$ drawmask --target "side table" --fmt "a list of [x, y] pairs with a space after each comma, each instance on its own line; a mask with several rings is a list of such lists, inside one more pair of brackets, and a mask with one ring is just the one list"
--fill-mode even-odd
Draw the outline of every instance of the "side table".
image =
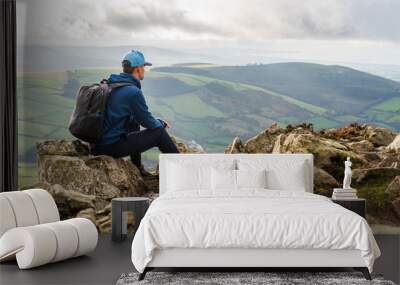
[[127, 215], [129, 211], [133, 212], [135, 223], [136, 228], [139, 226], [140, 222], [144, 216], [149, 206], [150, 202], [149, 198], [143, 197], [121, 197], [112, 199], [112, 241], [122, 241], [126, 239], [127, 235]]
[[366, 214], [366, 199], [360, 198], [356, 198], [358, 199], [332, 199], [333, 202], [340, 205], [345, 208], [358, 214], [364, 218], [365, 218]]

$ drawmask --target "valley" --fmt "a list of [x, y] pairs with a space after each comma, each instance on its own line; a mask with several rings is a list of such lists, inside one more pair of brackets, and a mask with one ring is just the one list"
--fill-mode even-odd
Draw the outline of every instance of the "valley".
[[[305, 122], [313, 124], [315, 129], [323, 129], [337, 127], [354, 122], [374, 124], [400, 131], [400, 83], [346, 67], [303, 63], [294, 63], [236, 66], [222, 66], [198, 63], [189, 63], [151, 69], [146, 74], [143, 89], [148, 105], [155, 115], [171, 122], [173, 126], [171, 133], [178, 138], [199, 143], [208, 152], [222, 152], [236, 135], [246, 140], [275, 122], [282, 126]], [[53, 71], [30, 72], [18, 75], [18, 113], [19, 169], [20, 185], [29, 185], [36, 180], [36, 152], [35, 145], [37, 141], [54, 138], [67, 139], [72, 138], [67, 129], [70, 115], [74, 106], [74, 96], [81, 85], [94, 83], [120, 70], [111, 68], [87, 68]], [[157, 156], [157, 150], [145, 152], [144, 159], [148, 166], [153, 166]]]

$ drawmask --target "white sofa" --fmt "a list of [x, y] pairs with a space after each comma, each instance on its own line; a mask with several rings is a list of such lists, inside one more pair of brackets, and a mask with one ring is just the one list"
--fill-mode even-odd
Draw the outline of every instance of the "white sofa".
[[40, 189], [29, 189], [31, 190], [7, 192], [0, 193], [0, 262], [16, 259], [20, 269], [27, 269], [62, 260], [83, 255], [94, 250], [96, 247], [98, 239], [98, 233], [96, 227], [90, 220], [82, 218], [75, 218], [61, 221], [57, 207], [52, 197], [47, 191]]

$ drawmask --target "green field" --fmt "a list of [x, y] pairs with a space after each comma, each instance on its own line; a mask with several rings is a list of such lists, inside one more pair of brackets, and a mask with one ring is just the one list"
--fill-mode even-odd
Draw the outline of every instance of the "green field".
[[[263, 72], [263, 67], [219, 67], [212, 64], [200, 64], [154, 69], [147, 72], [143, 85], [144, 93], [149, 106], [155, 116], [164, 118], [172, 123], [171, 134], [188, 141], [194, 140], [209, 152], [222, 152], [235, 136], [239, 136], [244, 140], [256, 134], [275, 122], [282, 125], [305, 122], [312, 122], [317, 129], [335, 127], [356, 121], [365, 121], [395, 129], [400, 129], [400, 95], [395, 93], [392, 80], [386, 84], [384, 80], [376, 81], [381, 85], [378, 91], [387, 90], [391, 95], [372, 98], [369, 93], [367, 99], [375, 103], [366, 108], [349, 112], [334, 108], [344, 99], [351, 105], [355, 100], [352, 95], [348, 98], [343, 96], [353, 90], [357, 91], [354, 86], [365, 86], [356, 81], [357, 75], [352, 74], [355, 84], [348, 89], [340, 89], [337, 95], [329, 97], [332, 103], [323, 103], [328, 99], [320, 92], [330, 90], [329, 84], [312, 88], [306, 84], [303, 91], [300, 84], [295, 89], [291, 89], [290, 81], [280, 85], [272, 80], [268, 77], [260, 76], [259, 72]], [[97, 82], [118, 70], [102, 68], [49, 72], [26, 73], [18, 75], [18, 115], [19, 183], [21, 187], [32, 184], [37, 180], [36, 159], [36, 142], [40, 140], [63, 138], [72, 139], [67, 127], [70, 115], [74, 106], [74, 95], [80, 85]], [[154, 167], [158, 157], [158, 151], [150, 150], [144, 154], [144, 162], [148, 165]], [[245, 74], [249, 71], [260, 70], [255, 75], [259, 77], [259, 82]], [[288, 73], [288, 77], [296, 84], [298, 70], [293, 74]], [[314, 92], [315, 97], [311, 97], [307, 92]], [[270, 71], [266, 70], [270, 77], [275, 76]], [[241, 72], [231, 72], [236, 68]], [[361, 80], [367, 80], [364, 75]]]
[[396, 98], [392, 98], [374, 106], [373, 109], [381, 111], [392, 112], [400, 112], [400, 97]]
[[212, 117], [221, 118], [226, 116], [219, 110], [205, 103], [200, 99], [198, 95], [194, 94], [185, 94], [181, 95], [175, 96], [168, 98], [164, 98], [160, 100], [172, 110], [180, 110], [179, 114], [183, 116], [187, 116], [193, 118], [197, 118]]

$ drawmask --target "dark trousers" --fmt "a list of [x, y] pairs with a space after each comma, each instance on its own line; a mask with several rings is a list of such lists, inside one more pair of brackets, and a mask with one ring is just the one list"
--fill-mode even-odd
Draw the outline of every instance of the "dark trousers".
[[166, 128], [157, 128], [155, 129], [149, 129], [131, 132], [114, 144], [96, 146], [90, 151], [94, 155], [108, 155], [117, 158], [129, 156], [131, 157], [131, 161], [137, 166], [141, 166], [141, 153], [144, 152], [153, 147], [158, 147], [161, 152], [166, 153], [179, 153], [179, 151], [169, 135], [165, 129]]

